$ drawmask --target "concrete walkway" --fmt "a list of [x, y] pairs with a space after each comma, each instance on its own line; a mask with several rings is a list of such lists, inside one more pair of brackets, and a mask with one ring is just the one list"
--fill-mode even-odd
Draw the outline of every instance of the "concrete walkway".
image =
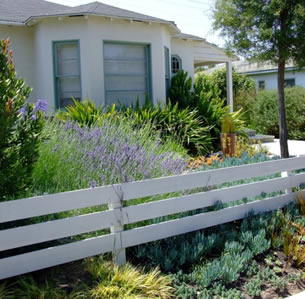
[[287, 299], [304, 299], [305, 297], [305, 292], [301, 292], [301, 293], [285, 298]]
[[[288, 143], [289, 152], [290, 156], [305, 156], [305, 141], [303, 141], [289, 140]], [[262, 143], [262, 146], [267, 147], [269, 152], [274, 155], [280, 155], [280, 144], [278, 139], [274, 139], [276, 140], [274, 142], [266, 143]]]

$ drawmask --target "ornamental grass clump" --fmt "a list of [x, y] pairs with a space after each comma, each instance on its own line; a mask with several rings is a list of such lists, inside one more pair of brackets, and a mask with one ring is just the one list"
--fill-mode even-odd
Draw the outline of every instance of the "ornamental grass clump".
[[111, 184], [121, 183], [175, 174], [180, 174], [187, 168], [187, 160], [180, 155], [172, 151], [172, 142], [161, 143], [158, 135], [149, 124], [135, 130], [126, 120], [119, 123], [106, 119], [98, 127], [86, 128], [79, 127], [77, 123], [69, 122], [64, 123], [56, 121], [50, 121], [46, 124], [45, 135], [46, 141], [40, 146], [40, 156], [34, 172], [34, 194], [59, 192]]
[[12, 56], [12, 51], [9, 51], [9, 40], [0, 40], [0, 170], [0, 201], [18, 197], [22, 195], [32, 184], [32, 173], [34, 165], [38, 158], [38, 151], [42, 138], [41, 134], [44, 124], [44, 118], [43, 113], [46, 111], [47, 105], [46, 101], [38, 100], [36, 104], [32, 104], [26, 103], [31, 90], [25, 83], [23, 79], [18, 79], [16, 74]]
[[156, 268], [146, 273], [140, 269], [138, 269], [129, 264], [127, 264], [119, 268], [111, 263], [98, 259], [93, 259], [88, 261], [88, 270], [93, 279], [97, 282], [89, 291], [90, 298], [97, 298], [95, 299], [104, 298], [148, 298], [173, 298], [173, 289], [170, 285], [171, 281], [170, 277], [161, 274], [158, 268]]

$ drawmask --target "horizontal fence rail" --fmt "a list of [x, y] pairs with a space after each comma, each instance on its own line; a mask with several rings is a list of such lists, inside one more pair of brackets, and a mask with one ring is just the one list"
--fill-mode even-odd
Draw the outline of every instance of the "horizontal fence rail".
[[[290, 171], [305, 169], [305, 157], [299, 157], [238, 166], [191, 173], [181, 175], [82, 190], [22, 199], [0, 203], [0, 249], [0, 254], [52, 241], [62, 241], [47, 248], [28, 250], [24, 253], [9, 253], [0, 259], [0, 279], [2, 279], [109, 252], [113, 252], [118, 264], [125, 263], [125, 248], [170, 237], [241, 219], [247, 216], [249, 212], [259, 213], [275, 210], [283, 207], [296, 199], [296, 194], [291, 190], [305, 183], [305, 173], [294, 174]], [[24, 221], [31, 218], [94, 207], [100, 211], [73, 216], [49, 221], [45, 218], [35, 219], [36, 224], [28, 224]], [[180, 213], [197, 210], [213, 206], [218, 203], [225, 204], [238, 201], [246, 198], [248, 202], [236, 203], [236, 205], [209, 212], [199, 211], [197, 215], [189, 216]], [[140, 227], [124, 230], [125, 225], [176, 214], [176, 219], [160, 222], [155, 224], [139, 223]], [[130, 200], [161, 195], [169, 198], [154, 200], [147, 203], [135, 204]], [[78, 241], [75, 236], [102, 231], [103, 235]], [[240, 180], [258, 177], [258, 181], [251, 183], [245, 183]], [[274, 193], [276, 191], [276, 195], [266, 198], [258, 199], [254, 197]], [[222, 186], [222, 184], [235, 182], [233, 186], [227, 187]], [[282, 172], [289, 172], [289, 176], [280, 177]], [[126, 201], [131, 201], [129, 206], [124, 206]], [[276, 175], [279, 177], [264, 178], [271, 175]], [[7, 224], [12, 228], [1, 228]]]

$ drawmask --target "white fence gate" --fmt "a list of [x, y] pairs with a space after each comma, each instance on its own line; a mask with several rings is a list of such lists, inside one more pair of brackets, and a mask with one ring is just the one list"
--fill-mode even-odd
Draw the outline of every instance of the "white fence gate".
[[[110, 233], [92, 238], [20, 254], [16, 253], [0, 259], [0, 279], [6, 278], [108, 252], [114, 252], [118, 263], [125, 263], [125, 248], [225, 223], [243, 218], [251, 211], [258, 213], [274, 210], [283, 207], [295, 199], [296, 195], [291, 191], [293, 187], [297, 187], [305, 182], [305, 173], [291, 174], [285, 177], [281, 177], [259, 181], [248, 184], [238, 184], [231, 187], [215, 189], [217, 185], [249, 178], [265, 176], [305, 168], [305, 157], [300, 157], [219, 169], [135, 182], [30, 198], [0, 203], [0, 228], [3, 223], [62, 212], [108, 204], [108, 210], [39, 223], [0, 230], [0, 253], [6, 251], [32, 245], [110, 228]], [[155, 224], [125, 230], [123, 225], [212, 206], [217, 202], [226, 203], [246, 198], [279, 191], [284, 191], [279, 195], [261, 200], [254, 201], [215, 211], [180, 218]], [[187, 195], [182, 195], [152, 202], [124, 207], [124, 201], [156, 195], [195, 189], [200, 188]], [[203, 192], [201, 187], [211, 187], [207, 191]]]

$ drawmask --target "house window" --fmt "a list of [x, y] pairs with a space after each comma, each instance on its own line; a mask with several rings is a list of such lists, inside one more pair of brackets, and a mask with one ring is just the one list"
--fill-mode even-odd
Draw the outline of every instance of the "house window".
[[265, 81], [258, 81], [258, 86], [259, 90], [264, 90], [265, 88]]
[[170, 62], [169, 49], [166, 47], [164, 47], [164, 51], [165, 67], [165, 78], [166, 96], [166, 100], [167, 100], [169, 96], [170, 78]]
[[294, 78], [292, 79], [285, 79], [284, 82], [284, 86], [287, 87], [294, 87], [295, 85], [295, 79]]
[[180, 57], [176, 55], [172, 55], [171, 60], [171, 68], [172, 74], [176, 74], [178, 71], [182, 69], [182, 61]]
[[105, 100], [106, 104], [110, 105], [114, 103], [119, 103], [124, 106], [128, 106], [135, 103], [138, 99], [140, 105], [143, 105], [147, 96], [151, 94], [150, 71], [150, 46], [143, 44], [124, 43], [114, 42], [104, 42], [104, 72], [105, 94]]
[[54, 58], [55, 88], [56, 106], [58, 108], [62, 108], [67, 106], [73, 104], [72, 97], [79, 101], [81, 100], [81, 86], [80, 63], [80, 58], [79, 41], [62, 41], [53, 43]]

